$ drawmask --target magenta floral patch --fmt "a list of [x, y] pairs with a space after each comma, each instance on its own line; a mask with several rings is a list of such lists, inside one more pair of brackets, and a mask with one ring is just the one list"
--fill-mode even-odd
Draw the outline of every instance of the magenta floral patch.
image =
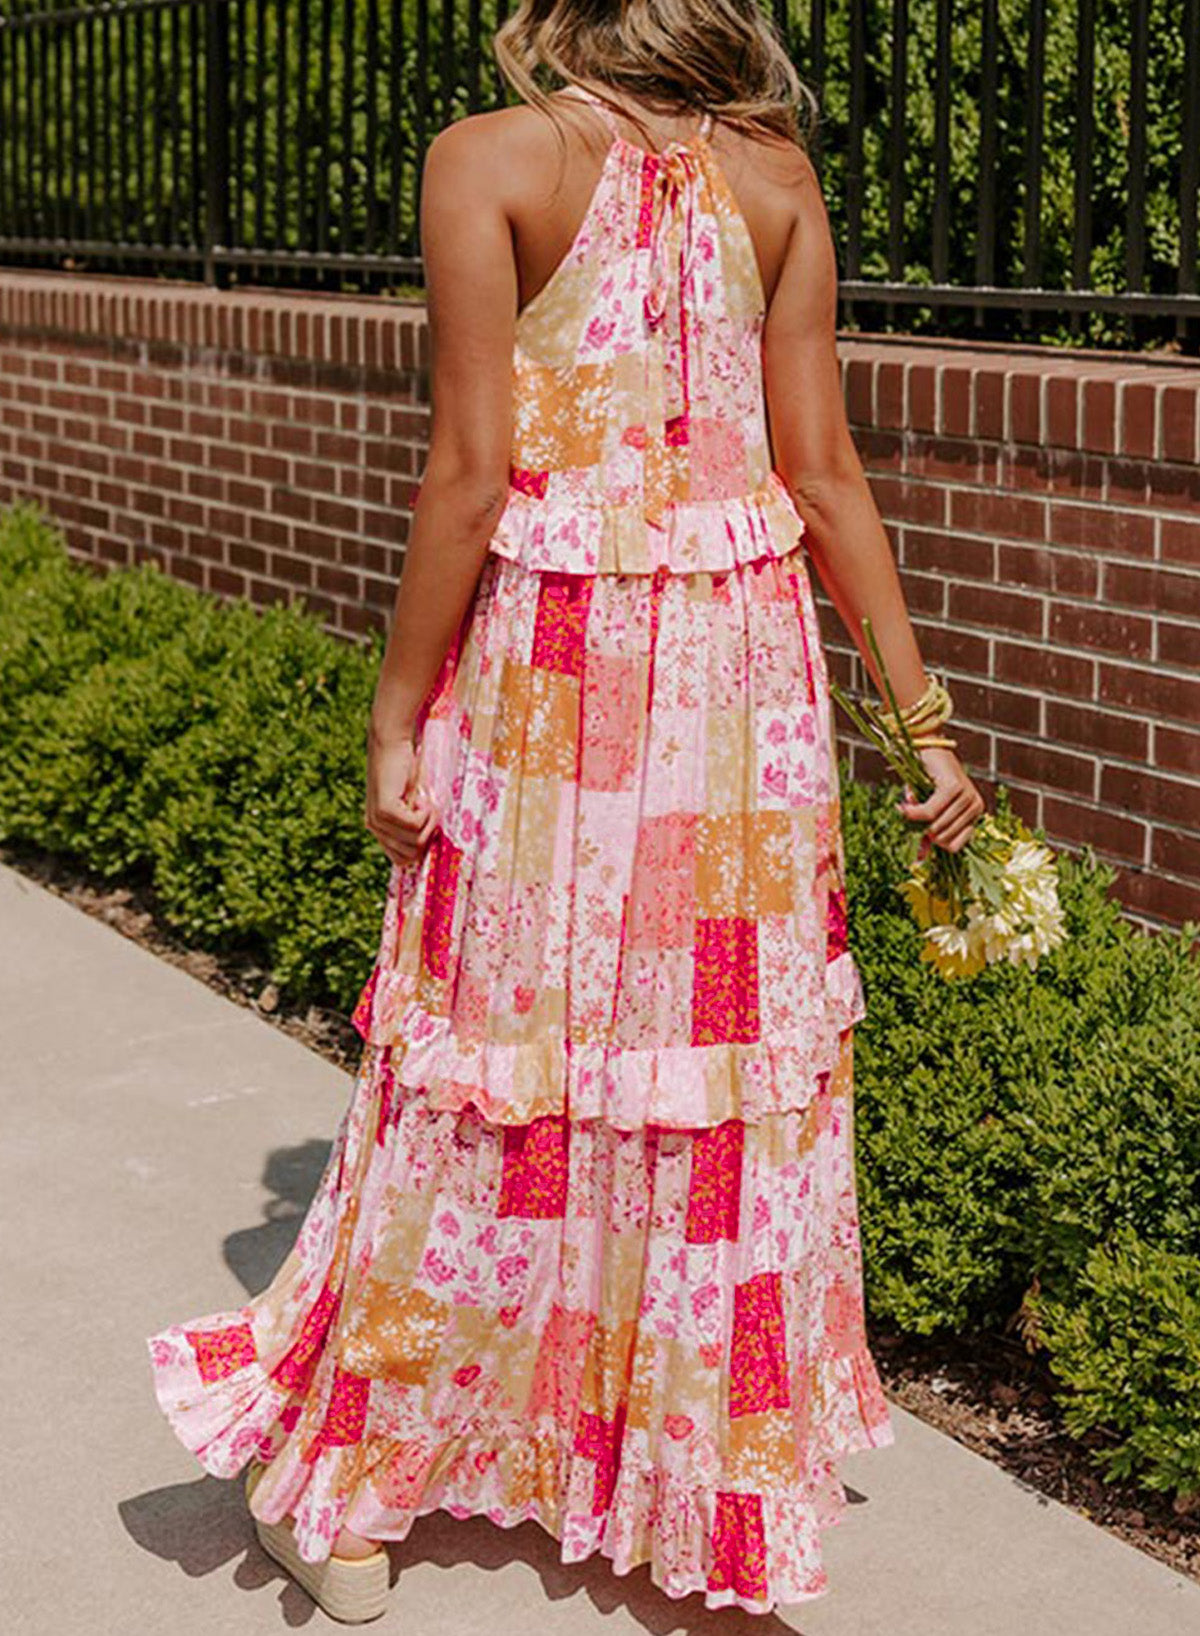
[[190, 1331], [186, 1335], [193, 1347], [197, 1371], [205, 1385], [220, 1381], [255, 1362], [257, 1354], [252, 1330], [249, 1324], [241, 1323], [223, 1329]]

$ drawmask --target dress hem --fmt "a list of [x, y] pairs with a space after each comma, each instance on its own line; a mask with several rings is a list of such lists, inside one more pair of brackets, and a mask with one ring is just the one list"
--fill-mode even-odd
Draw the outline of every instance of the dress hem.
[[[630, 1459], [621, 1462], [614, 1491], [604, 1513], [590, 1518], [571, 1506], [566, 1484], [556, 1506], [536, 1497], [516, 1509], [456, 1497], [454, 1478], [500, 1444], [511, 1453], [512, 1441], [498, 1434], [480, 1439], [468, 1432], [446, 1441], [462, 1444], [450, 1461], [437, 1456], [442, 1475], [427, 1482], [419, 1496], [390, 1524], [357, 1499], [371, 1484], [365, 1476], [326, 1533], [298, 1529], [297, 1546], [303, 1561], [325, 1561], [340, 1526], [387, 1544], [404, 1543], [417, 1519], [440, 1512], [461, 1521], [481, 1517], [508, 1531], [532, 1520], [559, 1545], [559, 1563], [569, 1566], [600, 1556], [621, 1577], [645, 1565], [655, 1587], [676, 1602], [691, 1594], [703, 1595], [705, 1609], [732, 1607], [757, 1614], [826, 1594], [829, 1587], [818, 1544], [823, 1530], [843, 1523], [847, 1507], [836, 1464], [853, 1454], [894, 1445], [895, 1436], [869, 1347], [830, 1361], [853, 1380], [859, 1409], [834, 1448], [825, 1447], [809, 1464], [808, 1496], [743, 1489], [808, 1546], [811, 1573], [761, 1597], [748, 1596], [733, 1587], [710, 1587], [711, 1565], [678, 1572], [664, 1571], [660, 1537], [652, 1532], [658, 1512], [652, 1504], [621, 1506], [622, 1492], [668, 1489], [676, 1509], [685, 1494], [687, 1509], [699, 1516], [712, 1509], [719, 1487], [680, 1482]], [[266, 1396], [269, 1422], [231, 1443], [197, 1435], [198, 1422], [188, 1422], [186, 1398], [179, 1400], [180, 1368], [156, 1343], [169, 1342], [178, 1325], [147, 1339], [156, 1398], [174, 1433], [211, 1476], [234, 1481], [255, 1458], [264, 1461], [269, 1473], [286, 1398], [259, 1363], [250, 1364], [221, 1384], [222, 1391], [240, 1381], [238, 1416], [250, 1415]], [[272, 1524], [291, 1512], [289, 1504], [261, 1505], [270, 1497], [266, 1474], [246, 1507], [252, 1517]], [[554, 1440], [564, 1470], [569, 1470], [570, 1451], [559, 1436], [532, 1434], [525, 1441], [535, 1445]], [[197, 1407], [210, 1407], [214, 1388], [192, 1381]]]

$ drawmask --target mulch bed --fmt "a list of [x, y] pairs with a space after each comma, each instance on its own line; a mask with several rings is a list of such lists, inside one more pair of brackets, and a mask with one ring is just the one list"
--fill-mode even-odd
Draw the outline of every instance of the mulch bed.
[[[1185, 1506], [1126, 1482], [1103, 1482], [1088, 1452], [1104, 1445], [1103, 1433], [1076, 1439], [1067, 1435], [1053, 1397], [1054, 1382], [1041, 1355], [1029, 1353], [1020, 1340], [992, 1333], [929, 1339], [916, 1338], [873, 1325], [870, 1338], [872, 1351], [890, 1400], [1007, 1471], [1028, 1488], [1056, 1500], [1177, 1571], [1200, 1580], [1200, 1505]], [[151, 889], [98, 883], [83, 867], [34, 849], [0, 844], [0, 860], [260, 1016], [351, 1074], [357, 1068], [363, 1042], [344, 1014], [309, 1005], [304, 1011], [288, 1008], [263, 968], [247, 960], [189, 949], [162, 923]]]

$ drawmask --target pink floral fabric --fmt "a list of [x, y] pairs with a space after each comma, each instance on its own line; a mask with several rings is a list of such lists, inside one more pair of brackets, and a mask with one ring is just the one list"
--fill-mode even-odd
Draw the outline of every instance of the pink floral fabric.
[[714, 571], [795, 550], [805, 523], [772, 464], [762, 380], [763, 291], [753, 243], [723, 171], [704, 138], [653, 154], [626, 143], [613, 131], [602, 174], [572, 247], [551, 278], [519, 314], [514, 355], [514, 431], [509, 499], [490, 549], [528, 568], [582, 574]]
[[[270, 1287], [238, 1308], [166, 1327], [148, 1339], [155, 1394], [180, 1439], [215, 1476], [234, 1477], [254, 1455], [270, 1463], [252, 1507], [267, 1522], [292, 1514], [301, 1555], [321, 1561], [344, 1525], [372, 1538], [401, 1539], [426, 1511], [542, 1523], [570, 1563], [600, 1551], [622, 1573], [643, 1562], [664, 1592], [759, 1613], [827, 1590], [819, 1536], [845, 1512], [837, 1460], [894, 1436], [865, 1336], [853, 1148], [853, 1031], [866, 1003], [846, 934], [844, 861], [828, 680], [799, 525], [770, 466], [761, 411], [761, 295], [748, 234], [704, 140], [674, 146], [657, 166], [616, 136], [573, 251], [519, 323], [513, 500], [485, 561], [474, 600], [421, 714], [420, 759], [441, 823], [421, 859], [392, 869], [377, 953], [354, 1013], [363, 1055], [326, 1169], [290, 1255]], [[574, 418], [595, 460], [551, 426], [562, 402], [589, 400]]]
[[320, 1561], [344, 1524], [369, 1537], [403, 1540], [416, 1517], [437, 1509], [511, 1526], [532, 1517], [559, 1540], [565, 1563], [602, 1552], [622, 1574], [643, 1562], [668, 1596], [702, 1592], [706, 1604], [761, 1612], [826, 1590], [819, 1535], [845, 1512], [836, 1462], [851, 1451], [891, 1442], [889, 1414], [863, 1334], [852, 1152], [852, 1033], [846, 1033], [824, 1085], [803, 1109], [693, 1131], [653, 1125], [625, 1132], [601, 1120], [545, 1115], [522, 1126], [493, 1123], [475, 1108], [434, 1110], [422, 1092], [395, 1083], [392, 1047], [368, 1044], [322, 1180], [291, 1254], [268, 1289], [242, 1307], [159, 1332], [149, 1343], [158, 1398], [180, 1437], [212, 1475], [234, 1477], [253, 1456], [271, 1461], [252, 1506], [266, 1522], [292, 1513], [302, 1556]]
[[522, 1122], [548, 1113], [600, 1118], [627, 1130], [651, 1123], [696, 1127], [803, 1106], [831, 1066], [841, 1034], [866, 1013], [860, 976], [844, 936], [844, 862], [828, 683], [809, 577], [799, 550], [736, 570], [646, 577], [532, 572], [492, 556], [485, 564], [462, 647], [432, 694], [422, 734], [422, 768], [442, 822], [426, 857], [397, 871], [385, 908], [380, 953], [354, 1018], [365, 1040], [393, 1046], [395, 1074], [441, 1109], [473, 1104], [496, 1122]]

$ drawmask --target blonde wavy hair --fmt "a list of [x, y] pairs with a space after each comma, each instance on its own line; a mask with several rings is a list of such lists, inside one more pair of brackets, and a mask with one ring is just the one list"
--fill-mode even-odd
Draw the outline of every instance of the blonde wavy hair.
[[[565, 85], [585, 83], [601, 97], [606, 89], [622, 92], [659, 113], [708, 112], [716, 120], [754, 135], [782, 137], [808, 150], [817, 127], [819, 108], [815, 94], [801, 79], [775, 27], [756, 0], [524, 0], [493, 36], [493, 52], [503, 77], [522, 100], [549, 115], [562, 139], [561, 120], [547, 92]], [[647, 137], [646, 127], [633, 110], [611, 102], [617, 112], [627, 114]]]

